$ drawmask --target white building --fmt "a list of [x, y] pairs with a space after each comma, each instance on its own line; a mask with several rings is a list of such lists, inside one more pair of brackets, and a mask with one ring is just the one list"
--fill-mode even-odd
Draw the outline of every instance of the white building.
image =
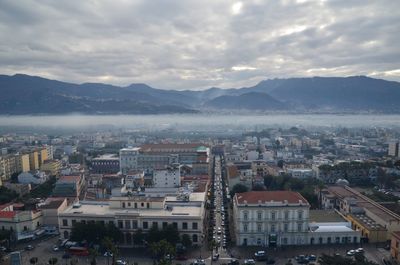
[[125, 174], [130, 170], [137, 170], [138, 166], [138, 161], [139, 152], [140, 148], [124, 148], [122, 149], [121, 149], [119, 154], [120, 156], [120, 169], [121, 173]]
[[23, 172], [18, 175], [18, 182], [22, 184], [40, 184], [44, 183], [47, 179], [47, 175], [43, 172], [39, 171], [31, 171], [29, 172]]
[[133, 236], [138, 229], [142, 229], [145, 234], [151, 227], [156, 226], [160, 229], [168, 225], [172, 225], [178, 229], [180, 235], [186, 234], [190, 236], [194, 245], [200, 245], [204, 234], [205, 216], [204, 202], [205, 198], [205, 192], [200, 193], [193, 193], [187, 196], [181, 197], [177, 196], [169, 197], [148, 197], [142, 196], [120, 197], [113, 197], [107, 202], [81, 202], [77, 204], [69, 206], [66, 210], [59, 214], [59, 225], [60, 233], [63, 238], [69, 238], [73, 224], [77, 222], [89, 223], [92, 222], [100, 222], [105, 224], [112, 223], [116, 225], [122, 232], [124, 236], [123, 241], [119, 245], [123, 247], [133, 247]]
[[180, 187], [181, 185], [180, 166], [175, 166], [177, 167], [169, 167], [165, 169], [157, 169], [153, 171], [153, 181], [154, 187], [159, 188], [173, 188]]
[[305, 179], [308, 178], [312, 178], [314, 174], [312, 169], [302, 168], [292, 168], [287, 170], [290, 175], [295, 178]]
[[235, 233], [236, 241], [237, 245], [261, 245], [265, 246], [296, 245], [308, 244], [307, 236], [308, 232], [309, 208], [310, 206], [306, 199], [297, 192], [287, 191], [253, 191], [244, 193], [237, 193], [233, 200], [233, 206]]
[[395, 140], [393, 140], [389, 142], [388, 147], [388, 155], [391, 156], [400, 156], [399, 151], [399, 141]]

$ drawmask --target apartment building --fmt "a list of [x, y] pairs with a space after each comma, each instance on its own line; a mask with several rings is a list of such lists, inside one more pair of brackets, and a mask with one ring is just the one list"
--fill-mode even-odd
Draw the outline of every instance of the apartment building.
[[155, 188], [176, 188], [181, 186], [181, 182], [180, 167], [178, 166], [170, 166], [164, 169], [155, 169], [153, 172], [153, 184]]

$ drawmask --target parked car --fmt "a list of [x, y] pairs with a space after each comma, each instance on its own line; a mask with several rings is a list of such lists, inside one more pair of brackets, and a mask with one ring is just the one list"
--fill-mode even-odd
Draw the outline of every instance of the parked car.
[[245, 259], [244, 262], [245, 265], [255, 265], [256, 264], [254, 260], [255, 259]]
[[219, 253], [217, 253], [213, 255], [212, 259], [213, 261], [217, 261], [219, 258]]
[[364, 249], [363, 248], [359, 248], [354, 251], [357, 253], [364, 253]]
[[356, 252], [354, 251], [356, 250], [351, 250], [347, 251], [346, 255], [349, 256], [354, 256]]
[[25, 247], [26, 248], [24, 249], [29, 251], [34, 249], [34, 246], [30, 245], [28, 245]]
[[228, 265], [239, 265], [239, 261], [236, 259], [231, 259], [228, 263]]
[[267, 259], [267, 253], [264, 251], [257, 251], [257, 253], [256, 251], [254, 255], [255, 259], [255, 260], [260, 261], [266, 261]]
[[116, 261], [116, 265], [127, 265], [127, 261], [119, 259], [119, 260]]
[[317, 257], [316, 256], [311, 254], [312, 255], [309, 255], [306, 257], [308, 261], [316, 261], [317, 259]]

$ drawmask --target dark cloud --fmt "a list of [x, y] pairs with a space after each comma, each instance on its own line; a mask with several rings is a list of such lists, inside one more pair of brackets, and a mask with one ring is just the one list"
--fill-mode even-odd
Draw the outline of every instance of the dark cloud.
[[199, 89], [212, 86], [227, 87], [238, 87], [251, 85], [265, 78], [321, 75], [325, 76], [366, 75], [400, 81], [400, 49], [398, 45], [400, 37], [400, 2], [391, 0], [297, 0], [196, 1], [192, 0], [178, 1], [153, 0], [131, 1], [126, 0], [90, 1], [69, 0], [65, 1], [38, 0], [34, 2], [26, 0], [2, 0], [0, 7], [0, 72], [6, 74], [22, 73], [33, 74], [74, 82], [104, 82], [121, 85], [142, 82], [161, 88], [184, 89]]

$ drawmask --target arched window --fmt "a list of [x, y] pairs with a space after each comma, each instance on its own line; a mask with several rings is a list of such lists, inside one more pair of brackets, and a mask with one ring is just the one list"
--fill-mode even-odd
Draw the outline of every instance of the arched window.
[[198, 243], [198, 237], [195, 233], [192, 237], [192, 242], [196, 243], [197, 241]]

